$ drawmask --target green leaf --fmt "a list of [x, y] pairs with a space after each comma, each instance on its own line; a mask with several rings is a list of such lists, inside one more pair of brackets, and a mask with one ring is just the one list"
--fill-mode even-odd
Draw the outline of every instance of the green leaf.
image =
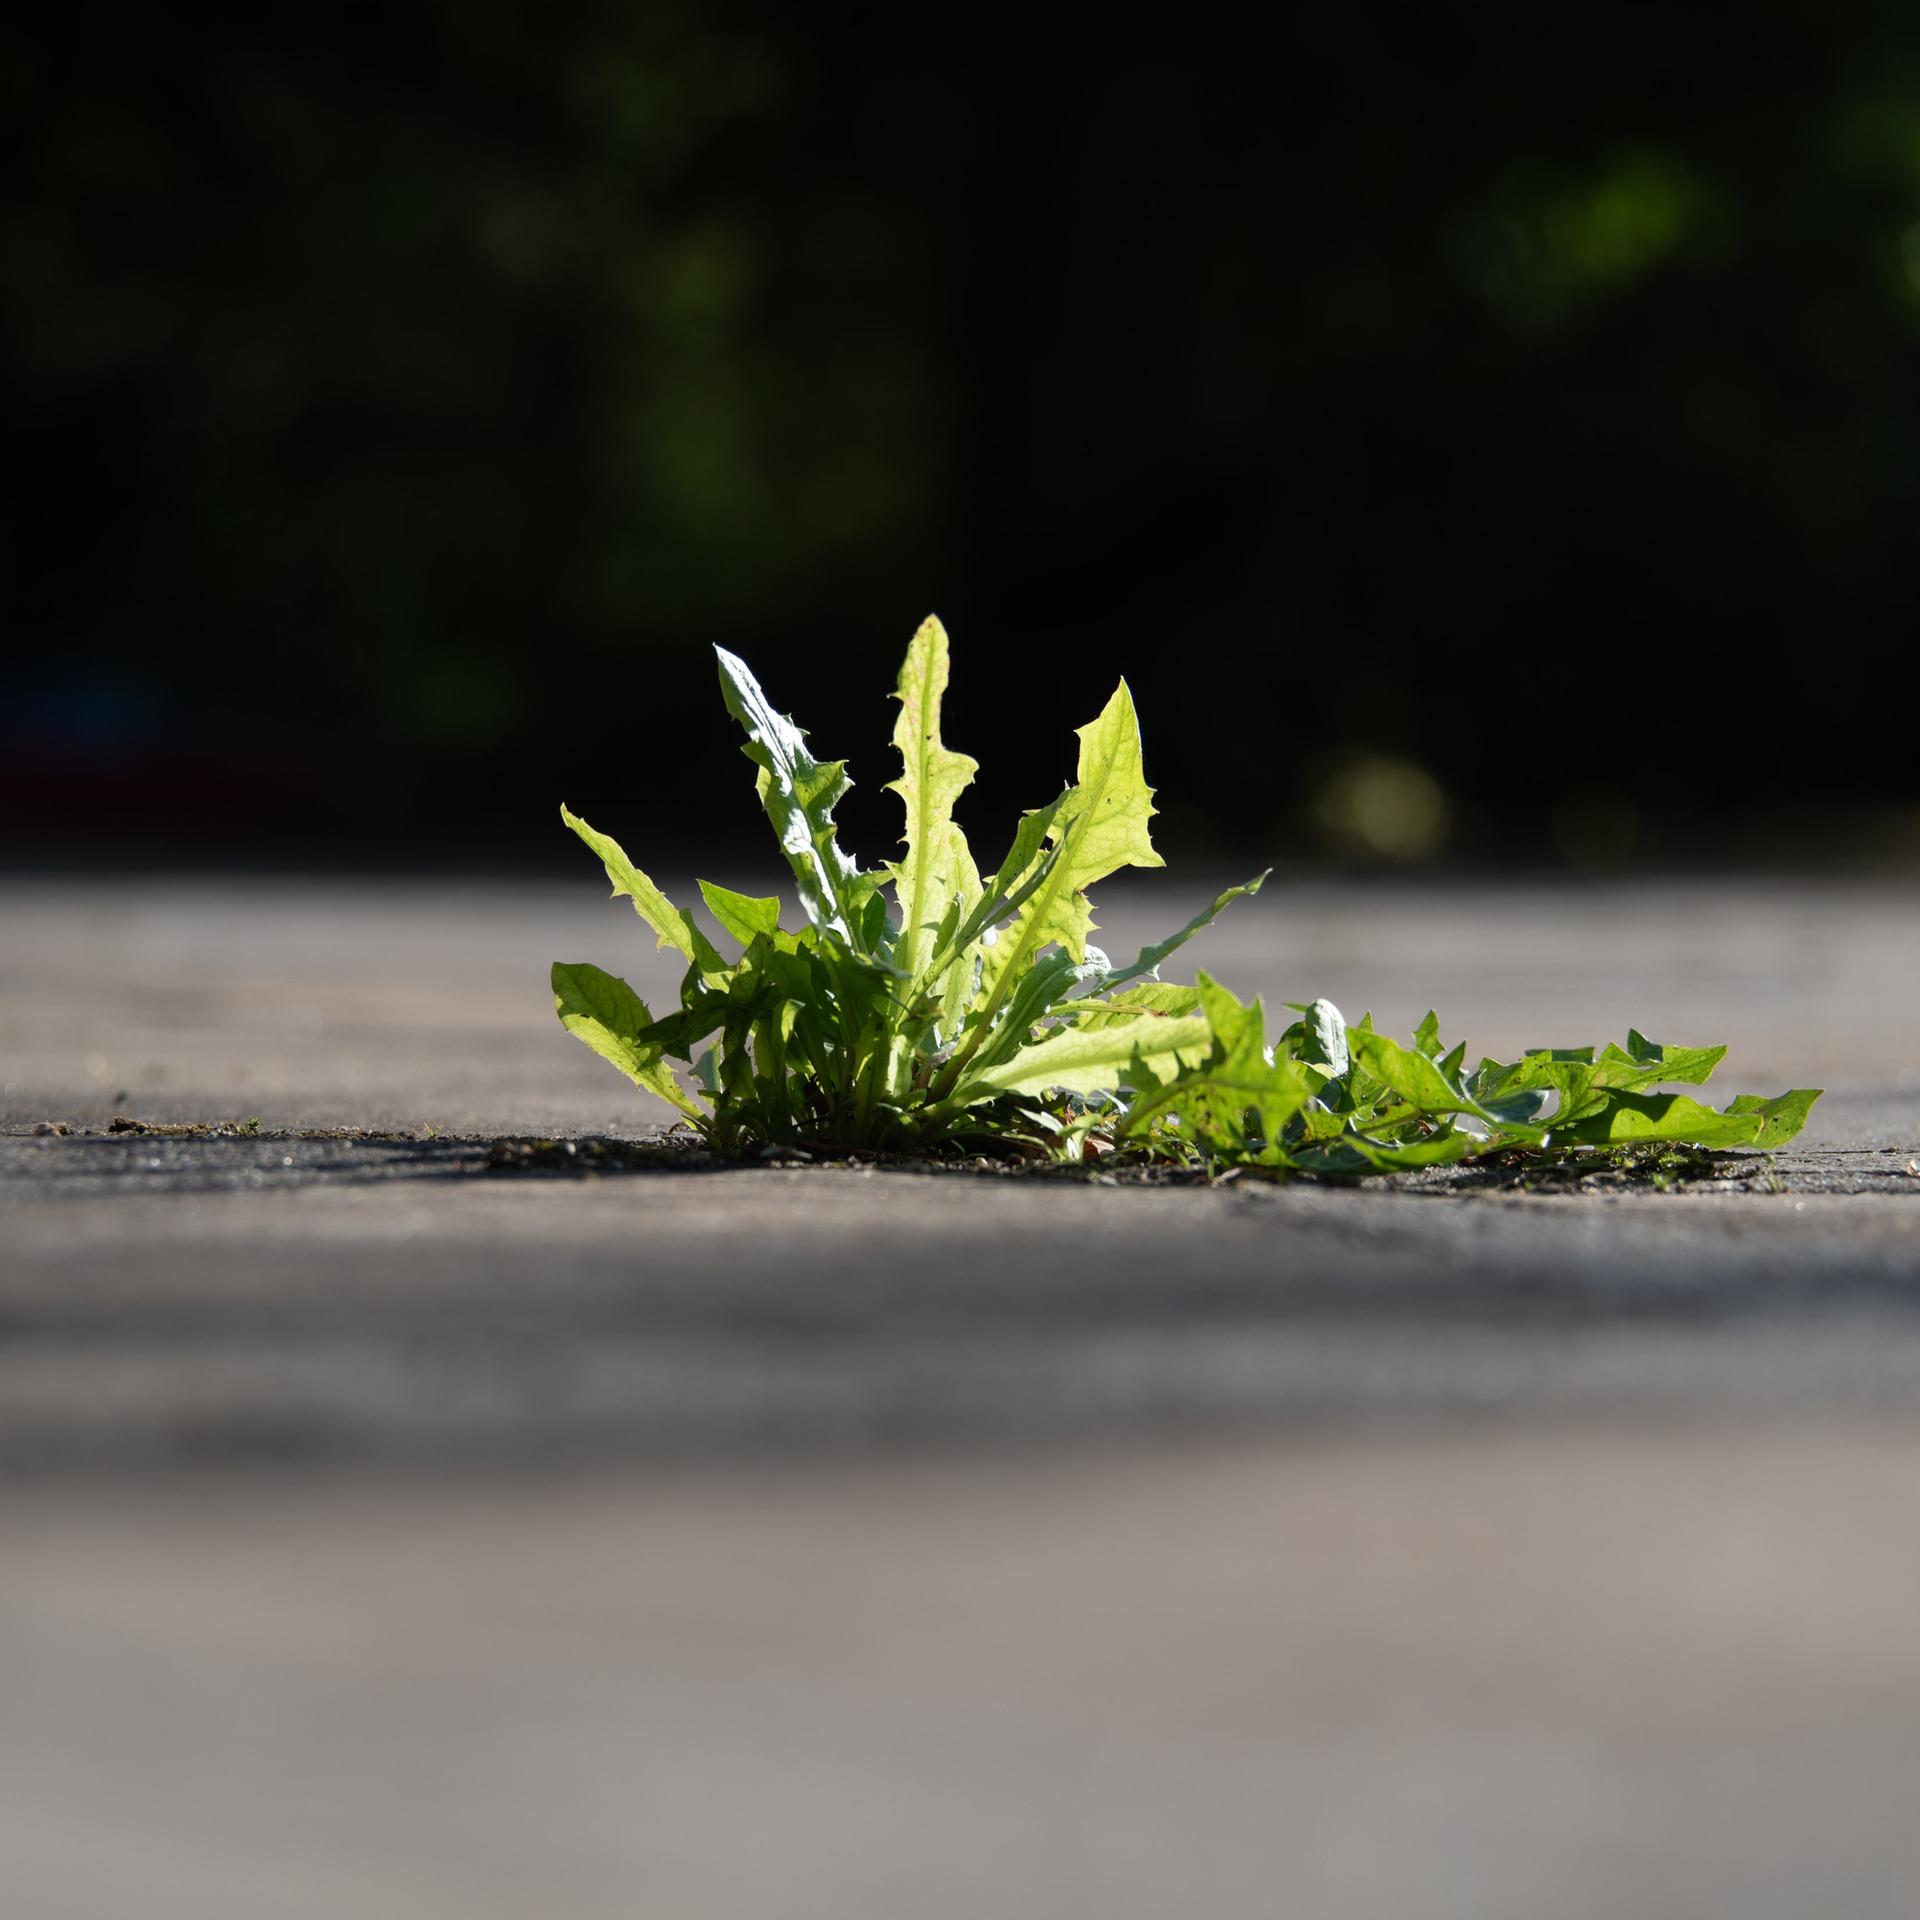
[[1351, 1030], [1348, 1037], [1351, 1051], [1398, 1096], [1425, 1113], [1477, 1113], [1477, 1104], [1459, 1087], [1450, 1083], [1437, 1063], [1423, 1052], [1404, 1048], [1389, 1037], [1369, 1030]]
[[[1466, 1086], [1483, 1116], [1505, 1130], [1549, 1128], [1558, 1138], [1575, 1122], [1603, 1110], [1609, 1090], [1596, 1084], [1600, 1069], [1592, 1063], [1591, 1048], [1536, 1050], [1510, 1066], [1484, 1059]], [[1546, 1111], [1546, 1095], [1558, 1094], [1558, 1105], [1550, 1115]]]
[[1069, 802], [1070, 826], [1057, 831], [1074, 836], [1070, 865], [1073, 885], [1085, 886], [1125, 866], [1156, 868], [1165, 863], [1152, 845], [1147, 823], [1154, 814], [1151, 789], [1145, 784], [1140, 729], [1130, 690], [1123, 678], [1100, 715], [1076, 731], [1080, 744], [1075, 787]]
[[[1544, 1143], [1545, 1133], [1533, 1120], [1536, 1102], [1509, 1097], [1492, 1109], [1466, 1087], [1458, 1072], [1465, 1050], [1457, 1048], [1442, 1061], [1399, 1045], [1364, 1022], [1348, 1034], [1354, 1058], [1413, 1111], [1379, 1116], [1354, 1123], [1369, 1131], [1386, 1121], [1447, 1114], [1470, 1116], [1497, 1129], [1500, 1141]], [[1563, 1078], [1550, 1083], [1562, 1091], [1563, 1102], [1578, 1104], [1585, 1087]], [[1437, 1023], [1430, 1016], [1421, 1028], [1438, 1046]], [[1567, 1073], [1578, 1074], [1587, 1070], [1569, 1066]], [[1502, 1087], [1503, 1095], [1516, 1090]]]
[[683, 1005], [634, 1036], [637, 1043], [691, 1063], [693, 1047], [710, 1035], [725, 1019], [730, 1002], [728, 993], [707, 988], [683, 989]]
[[1594, 1059], [1591, 1048], [1528, 1051], [1515, 1063], [1501, 1063], [1483, 1057], [1471, 1080], [1470, 1089], [1476, 1099], [1486, 1102], [1504, 1093], [1538, 1089], [1565, 1090], [1572, 1068], [1590, 1068]]
[[708, 940], [683, 912], [674, 906], [646, 874], [633, 865], [616, 840], [592, 828], [563, 804], [560, 811], [564, 823], [600, 857], [613, 887], [613, 897], [630, 897], [638, 914], [656, 932], [658, 949], [675, 948], [698, 966], [718, 971], [725, 966]]
[[1760, 1117], [1761, 1127], [1750, 1143], [1757, 1148], [1770, 1150], [1785, 1145], [1799, 1134], [1823, 1090], [1794, 1089], [1771, 1099], [1753, 1095], [1740, 1095], [1729, 1103], [1726, 1113]]
[[[1591, 1049], [1538, 1050], [1509, 1065], [1483, 1059], [1475, 1072], [1464, 1084], [1482, 1116], [1505, 1128], [1530, 1127], [1539, 1122], [1559, 1130], [1604, 1104], [1604, 1093], [1595, 1093], [1596, 1068], [1591, 1064]], [[1551, 1117], [1544, 1113], [1549, 1093], [1559, 1095], [1559, 1105]]]
[[802, 908], [815, 926], [853, 944], [866, 902], [875, 890], [873, 877], [861, 873], [839, 846], [831, 810], [851, 785], [843, 762], [819, 762], [808, 752], [803, 732], [773, 708], [746, 664], [724, 649], [715, 648], [725, 704], [749, 736], [744, 752], [759, 767], [758, 791], [795, 877]]
[[967, 1081], [959, 1098], [974, 1099], [993, 1092], [1036, 1093], [1052, 1088], [1085, 1094], [1123, 1087], [1144, 1066], [1176, 1067], [1182, 1054], [1199, 1055], [1205, 1051], [1210, 1037], [1206, 1019], [1198, 1014], [1175, 1019], [1143, 1017], [1123, 1025], [1087, 1030], [1077, 1027], [1059, 1031]]
[[1454, 1163], [1481, 1149], [1481, 1144], [1470, 1135], [1450, 1127], [1404, 1142], [1384, 1143], [1350, 1131], [1323, 1145], [1293, 1149], [1289, 1158], [1298, 1171], [1346, 1176], [1407, 1171]]
[[697, 883], [710, 910], [722, 927], [745, 946], [758, 934], [772, 934], [779, 929], [780, 902], [777, 897], [749, 897], [703, 880]]
[[1609, 1043], [1595, 1060], [1594, 1085], [1629, 1090], [1665, 1084], [1703, 1084], [1727, 1053], [1726, 1047], [1686, 1048], [1649, 1043], [1637, 1030], [1630, 1030], [1627, 1050]]
[[1226, 907], [1241, 898], [1257, 895], [1270, 873], [1269, 869], [1245, 883], [1226, 890], [1175, 934], [1156, 944], [1142, 949], [1133, 962], [1108, 974], [1099, 990], [1106, 992], [1146, 976], [1153, 975], [1168, 956], [1210, 925]]
[[[1536, 1051], [1465, 1073], [1465, 1045], [1446, 1049], [1431, 1011], [1405, 1046], [1315, 1000], [1268, 1046], [1262, 1003], [1244, 1003], [1203, 972], [1191, 989], [1156, 978], [1167, 957], [1267, 876], [1223, 893], [1183, 928], [1117, 968], [1092, 944], [1091, 884], [1125, 865], [1157, 866], [1137, 716], [1124, 681], [1079, 739], [1075, 784], [1021, 820], [1007, 858], [983, 887], [953, 813], [978, 769], [940, 736], [950, 648], [938, 621], [916, 631], [895, 688], [904, 852], [889, 868], [899, 925], [877, 873], [861, 873], [840, 849], [832, 811], [849, 784], [843, 763], [818, 761], [737, 658], [717, 655], [728, 706], [745, 728], [759, 792], [799, 884], [807, 921], [793, 934], [779, 929], [779, 902], [700, 883], [708, 909], [743, 948], [733, 965], [615, 844], [563, 808], [561, 814], [658, 937], [689, 961], [678, 1008], [656, 1022], [626, 984], [583, 964], [553, 970], [560, 1019], [588, 1045], [699, 1124], [719, 1153], [779, 1142], [870, 1149], [994, 1141], [1071, 1156], [1102, 1137], [1187, 1163], [1346, 1175], [1423, 1167], [1520, 1143], [1559, 1154], [1656, 1141], [1771, 1148], [1797, 1136], [1819, 1094], [1742, 1095], [1721, 1112], [1665, 1088], [1705, 1083], [1725, 1049], [1666, 1046], [1630, 1029], [1624, 1046]], [[699, 1055], [693, 1073], [714, 1099], [704, 1114], [668, 1066]], [[1122, 1096], [1060, 1104], [1054, 1093]]]
[[653, 1093], [696, 1121], [705, 1118], [702, 1110], [681, 1089], [658, 1044], [649, 1044], [641, 1038], [654, 1024], [646, 1006], [623, 980], [587, 963], [554, 963], [551, 974], [556, 1010], [563, 1026], [637, 1085]]
[[1555, 1143], [1616, 1146], [1645, 1142], [1675, 1142], [1711, 1149], [1755, 1144], [1767, 1120], [1756, 1110], [1718, 1112], [1682, 1094], [1648, 1095], [1628, 1092], [1611, 1094], [1601, 1110], [1568, 1126], [1554, 1128]]
[[1202, 971], [1195, 978], [1213, 1044], [1203, 1060], [1184, 1059], [1173, 1076], [1146, 1086], [1133, 1100], [1119, 1137], [1136, 1138], [1158, 1121], [1176, 1120], [1189, 1140], [1203, 1152], [1220, 1159], [1282, 1165], [1287, 1161], [1281, 1142], [1285, 1128], [1314, 1091], [1303, 1069], [1284, 1055], [1269, 1061], [1264, 1040], [1264, 1012], [1258, 999], [1246, 1005]]
[[1032, 1029], [1058, 1002], [1064, 1002], [1066, 991], [1078, 971], [1070, 955], [1053, 953], [1044, 956], [1023, 974], [996, 1026], [982, 1030], [978, 1043], [973, 1048], [956, 1097], [971, 1097], [968, 1090], [978, 1084], [981, 1075], [1032, 1044]]
[[1058, 861], [1061, 848], [1047, 845], [1049, 832], [1071, 795], [1070, 788], [1046, 806], [1023, 814], [1011, 847], [991, 883], [985, 887], [970, 911], [962, 913], [957, 903], [946, 918], [954, 923], [950, 929], [943, 923], [932, 965], [938, 967], [966, 950], [1015, 913], [1046, 883]]
[[1127, 683], [1122, 680], [1099, 717], [1076, 731], [1080, 747], [1075, 786], [1065, 795], [1047, 832], [1057, 857], [1001, 942], [984, 955], [985, 1017], [990, 1019], [1010, 989], [1012, 977], [1045, 946], [1056, 942], [1077, 961], [1083, 960], [1094, 920], [1083, 889], [1124, 866], [1157, 867], [1165, 863], [1152, 845], [1147, 824], [1154, 813], [1151, 790], [1145, 783], [1138, 719]]
[[1331, 1078], [1337, 1079], [1345, 1075], [1350, 1065], [1350, 1054], [1346, 1024], [1340, 1010], [1328, 1000], [1321, 998], [1299, 1008], [1303, 1015], [1298, 1058], [1305, 1062], [1323, 1067]]
[[969, 910], [980, 893], [979, 876], [963, 834], [952, 818], [953, 805], [977, 773], [977, 761], [945, 747], [940, 734], [941, 706], [949, 675], [949, 640], [938, 618], [928, 618], [916, 632], [904, 662], [894, 696], [901, 705], [892, 740], [902, 760], [902, 775], [886, 788], [901, 795], [906, 810], [905, 856], [891, 868], [901, 917], [900, 966], [911, 979], [918, 979], [932, 962], [942, 921], [958, 900]]
[[[1479, 1103], [1489, 1122], [1499, 1129], [1526, 1129], [1530, 1132], [1544, 1125], [1550, 1089], [1536, 1088], [1511, 1091], [1483, 1099]], [[1563, 1107], [1562, 1111], [1570, 1113], [1572, 1109]]]
[[1180, 1017], [1198, 1010], [1200, 1002], [1197, 988], [1152, 980], [1120, 991], [1068, 1002], [1081, 1031], [1124, 1023], [1143, 1017]]

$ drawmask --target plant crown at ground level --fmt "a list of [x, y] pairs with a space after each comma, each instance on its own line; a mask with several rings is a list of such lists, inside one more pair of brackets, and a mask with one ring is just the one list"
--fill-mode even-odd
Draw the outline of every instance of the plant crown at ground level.
[[773, 707], [743, 661], [717, 649], [722, 694], [745, 734], [760, 797], [790, 868], [805, 924], [785, 929], [778, 897], [749, 897], [702, 880], [698, 888], [732, 958], [608, 838], [563, 807], [562, 820], [601, 858], [614, 889], [687, 964], [678, 1008], [658, 1020], [626, 982], [587, 963], [555, 963], [551, 980], [561, 1023], [728, 1155], [768, 1146], [831, 1152], [997, 1152], [1073, 1160], [1122, 1152], [1198, 1165], [1351, 1175], [1413, 1169], [1514, 1149], [1549, 1155], [1668, 1142], [1707, 1148], [1775, 1148], [1799, 1133], [1818, 1091], [1739, 1097], [1720, 1110], [1671, 1089], [1705, 1082], [1726, 1050], [1656, 1044], [1633, 1030], [1623, 1045], [1544, 1050], [1468, 1067], [1464, 1045], [1447, 1046], [1431, 1013], [1404, 1046], [1323, 1000], [1289, 1005], [1292, 1020], [1270, 1035], [1265, 1012], [1200, 971], [1191, 986], [1162, 981], [1159, 966], [1236, 899], [1259, 892], [1265, 874], [1225, 891], [1182, 929], [1124, 961], [1098, 948], [1088, 888], [1124, 866], [1158, 867], [1137, 715], [1125, 681], [1079, 734], [1075, 781], [1022, 818], [1001, 864], [983, 875], [953, 814], [978, 764], [944, 745], [939, 720], [950, 667], [946, 632], [932, 618], [915, 633], [899, 677], [894, 738], [906, 831], [897, 861], [862, 870], [839, 844], [833, 809], [850, 784], [843, 762], [815, 760], [800, 729]]

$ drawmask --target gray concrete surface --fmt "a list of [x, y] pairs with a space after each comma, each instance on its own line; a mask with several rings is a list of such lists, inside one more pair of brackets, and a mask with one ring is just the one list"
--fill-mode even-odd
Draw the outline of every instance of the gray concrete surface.
[[[673, 983], [635, 921], [576, 888], [5, 883], [0, 889], [0, 1884], [11, 1916], [461, 1915], [1144, 1916], [1906, 1916], [1920, 1901], [1912, 1790], [1920, 1755], [1920, 1531], [1920, 889], [1283, 889], [1224, 924], [1199, 960], [1278, 999], [1320, 992], [1402, 1029], [1426, 1009], [1488, 1050], [1621, 1034], [1731, 1041], [1728, 1088], [1830, 1087], [1803, 1149], [1681, 1192], [1106, 1188], [864, 1171], [597, 1172], [591, 1140], [645, 1129], [646, 1109], [550, 1020], [544, 962], [593, 958], [664, 998]], [[100, 1129], [117, 1112], [152, 1122], [261, 1118], [261, 1137], [33, 1136], [36, 1122]], [[1127, 892], [1104, 918], [1117, 948], [1183, 919], [1198, 888]], [[488, 1138], [572, 1138], [584, 1171], [501, 1167]], [[382, 1139], [269, 1137], [322, 1127], [379, 1129]]]
[[1814, 1426], [1718, 1424], [1652, 1433], [1553, 1425], [1080, 1457], [453, 1485], [212, 1485], [11, 1500], [0, 1513], [0, 1861], [8, 1916], [220, 1920], [632, 1920], [1233, 1917], [1447, 1920], [1908, 1920], [1920, 1881], [1913, 1784], [1920, 1769], [1920, 1427], [1907, 1419]]
[[[552, 955], [623, 965], [658, 1003], [677, 976], [634, 917], [587, 880], [567, 890], [309, 886], [15, 887], [0, 905], [0, 1227], [10, 1253], [0, 1291], [0, 1463], [61, 1471], [242, 1460], [600, 1458], [771, 1446], [983, 1442], [1227, 1423], [1430, 1418], [1498, 1411], [1797, 1410], [1909, 1403], [1920, 1358], [1920, 899], [1882, 891], [1705, 887], [1614, 891], [1273, 890], [1229, 915], [1196, 956], [1275, 1000], [1323, 991], [1404, 1031], [1435, 1002], [1450, 1030], [1492, 1050], [1625, 1034], [1732, 1041], [1728, 1088], [1830, 1087], [1804, 1145], [1685, 1192], [1478, 1193], [1470, 1177], [1376, 1192], [1258, 1186], [1156, 1191], [868, 1171], [616, 1172], [592, 1152], [518, 1173], [485, 1145], [488, 1134], [631, 1135], [658, 1125], [658, 1109], [556, 1027], [542, 976]], [[1109, 944], [1125, 950], [1190, 911], [1194, 889], [1139, 886], [1106, 902]], [[35, 1122], [100, 1128], [117, 1112], [151, 1122], [259, 1118], [261, 1137], [31, 1136]], [[276, 1129], [386, 1128], [370, 1140], [276, 1138]]]

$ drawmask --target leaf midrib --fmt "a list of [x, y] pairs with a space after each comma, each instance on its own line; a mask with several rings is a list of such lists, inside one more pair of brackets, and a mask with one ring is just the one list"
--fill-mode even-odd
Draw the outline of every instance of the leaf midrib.
[[933, 806], [929, 762], [938, 717], [929, 715], [930, 690], [934, 676], [935, 654], [930, 646], [916, 692], [915, 729], [916, 753], [911, 775], [915, 783], [915, 808], [914, 837], [908, 853], [914, 869], [906, 930], [908, 971], [917, 980], [923, 964], [921, 946], [926, 937], [924, 928]]

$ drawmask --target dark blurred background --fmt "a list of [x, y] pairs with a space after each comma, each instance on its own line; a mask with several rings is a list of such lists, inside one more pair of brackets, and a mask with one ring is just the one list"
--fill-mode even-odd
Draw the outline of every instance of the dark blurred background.
[[0, 27], [8, 161], [0, 194], [0, 438], [6, 463], [0, 860], [578, 869], [554, 815], [564, 796], [653, 865], [764, 841], [706, 648], [732, 646], [858, 780], [848, 827], [868, 861], [894, 837], [885, 691], [916, 620], [937, 608], [957, 644], [948, 738], [986, 763], [967, 821], [989, 840], [1071, 770], [1071, 737], [1123, 671], [1139, 696], [1171, 856], [1536, 867], [1920, 861], [1912, 666], [1920, 592], [1920, 16], [1911, 5], [1321, 7], [1253, 33], [1184, 8], [995, 29], [943, 11], [471, 1], [348, 16], [273, 9], [216, 31], [169, 10], [23, 9]]

